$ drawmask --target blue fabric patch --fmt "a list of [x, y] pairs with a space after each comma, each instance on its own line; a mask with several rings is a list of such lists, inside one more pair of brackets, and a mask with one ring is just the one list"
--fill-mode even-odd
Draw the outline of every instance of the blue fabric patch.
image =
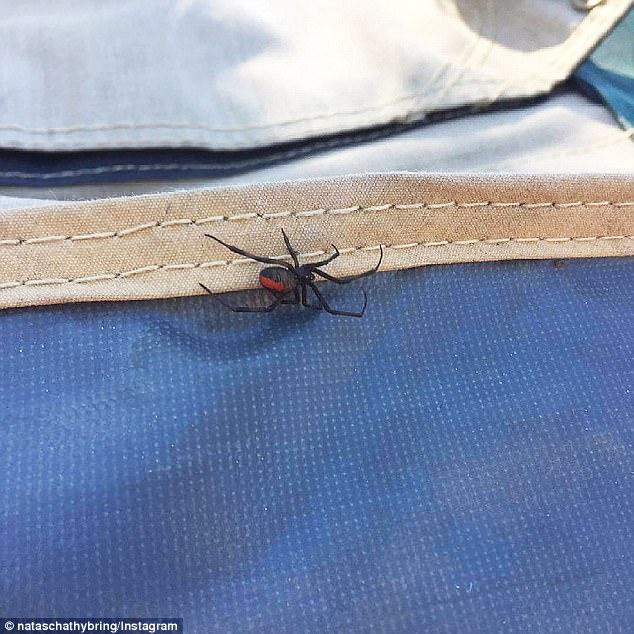
[[634, 128], [634, 53], [633, 49], [634, 35], [634, 10], [631, 10], [595, 51], [576, 71], [574, 76], [581, 88], [587, 93], [602, 100], [612, 111], [624, 128]]
[[316, 152], [375, 140], [412, 127], [410, 124], [381, 126], [370, 131], [360, 131], [313, 139], [304, 139], [281, 145], [237, 151], [214, 151], [191, 148], [158, 148], [102, 150], [66, 152], [17, 151], [10, 149], [0, 149], [0, 186], [45, 187], [99, 183], [112, 183], [139, 180], [183, 179], [220, 177], [238, 174], [296, 159]]
[[[208, 296], [149, 302], [77, 304], [0, 312], [2, 332], [0, 515], [0, 614], [7, 616], [184, 617], [185, 632], [599, 632], [631, 632], [634, 621], [634, 401], [634, 263], [631, 258], [452, 265], [378, 274], [365, 282], [371, 305], [361, 321], [288, 307], [269, 315], [231, 314]], [[354, 307], [361, 297], [357, 287], [324, 287], [336, 305]]]
[[233, 152], [218, 152], [196, 149], [167, 148], [163, 149], [115, 150], [104, 150], [65, 152], [17, 151], [9, 149], [0, 150], [0, 186], [40, 186], [49, 187], [80, 184], [125, 182], [134, 180], [183, 179], [202, 177], [215, 177], [239, 173], [258, 167], [272, 165], [286, 157], [297, 157], [310, 152], [309, 148], [290, 146], [285, 148], [257, 149]]
[[634, 127], [634, 75], [630, 77], [609, 71], [597, 65], [590, 58], [576, 71], [575, 76], [587, 92], [594, 91], [608, 106], [625, 129]]

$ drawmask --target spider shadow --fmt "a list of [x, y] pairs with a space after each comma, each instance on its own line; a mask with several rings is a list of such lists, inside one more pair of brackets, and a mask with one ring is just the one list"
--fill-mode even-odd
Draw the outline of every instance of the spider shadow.
[[[261, 307], [271, 303], [270, 294], [263, 290], [256, 289], [222, 294], [219, 298], [209, 297], [204, 304], [206, 308], [206, 339], [221, 337], [222, 346], [213, 346], [213, 356], [227, 360], [239, 360], [247, 354], [269, 353], [272, 346], [293, 336], [302, 341], [308, 336], [316, 336], [312, 327], [320, 318], [329, 331], [333, 329], [348, 328], [358, 323], [359, 319], [348, 317], [334, 317], [321, 310], [316, 310], [297, 305], [281, 305], [269, 313], [244, 313], [234, 312], [220, 302], [233, 306]], [[352, 303], [349, 296], [351, 287], [340, 288], [329, 285], [326, 293], [329, 301], [343, 307]], [[316, 303], [315, 298], [310, 298], [309, 302]]]
[[[270, 352], [271, 347], [282, 341], [295, 336], [303, 337], [307, 330], [320, 316], [321, 311], [307, 309], [299, 305], [281, 305], [269, 313], [248, 313], [232, 312], [228, 306], [222, 304], [221, 301], [230, 306], [239, 306], [260, 307], [270, 304], [270, 294], [263, 290], [255, 289], [246, 291], [239, 291], [222, 294], [217, 298], [213, 297], [201, 298], [205, 309], [204, 339], [206, 343], [207, 353], [211, 352], [216, 359], [229, 361], [243, 359], [245, 355], [254, 355]], [[222, 345], [214, 345], [218, 338], [222, 341]]]

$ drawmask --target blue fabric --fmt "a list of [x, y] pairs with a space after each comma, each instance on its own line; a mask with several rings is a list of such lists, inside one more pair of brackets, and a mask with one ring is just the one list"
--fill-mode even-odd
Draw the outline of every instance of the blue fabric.
[[608, 105], [622, 125], [626, 128], [634, 127], [634, 61], [633, 65], [633, 73], [631, 77], [612, 72], [597, 65], [588, 59], [577, 71], [575, 76], [587, 91], [594, 90], [604, 102]]
[[286, 156], [297, 157], [310, 152], [312, 148], [289, 147], [232, 152], [218, 152], [196, 149], [179, 149], [175, 148], [130, 150], [126, 149], [61, 152], [18, 151], [10, 149], [0, 149], [0, 186], [26, 186], [49, 187], [78, 184], [127, 182], [133, 180], [182, 179], [221, 176], [240, 173], [250, 169], [274, 164]]
[[[631, 258], [454, 265], [378, 274], [365, 282], [371, 304], [361, 321], [288, 307], [269, 315], [233, 315], [206, 296], [162, 301], [69, 305], [3, 311], [1, 319], [0, 611], [3, 616], [115, 616], [184, 617], [185, 632], [633, 632], [634, 617], [634, 418], [633, 414], [634, 264]], [[353, 306], [360, 300], [358, 288], [323, 286], [335, 304]]]
[[219, 177], [238, 174], [274, 165], [305, 156], [319, 151], [372, 141], [394, 133], [412, 128], [413, 124], [396, 124], [377, 127], [370, 131], [359, 131], [314, 139], [306, 139], [275, 146], [237, 151], [214, 151], [191, 148], [157, 148], [102, 150], [63, 152], [20, 151], [11, 149], [0, 149], [0, 186], [50, 187], [67, 185], [99, 183], [112, 183], [139, 180], [183, 179]]
[[587, 93], [602, 100], [612, 111], [621, 124], [626, 128], [634, 127], [634, 55], [632, 49], [634, 38], [634, 9], [632, 9], [594, 52], [576, 71], [574, 76], [581, 88]]

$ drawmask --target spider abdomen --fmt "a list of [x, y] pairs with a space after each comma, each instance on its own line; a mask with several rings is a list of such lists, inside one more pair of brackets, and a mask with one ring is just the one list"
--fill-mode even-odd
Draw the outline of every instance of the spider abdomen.
[[280, 267], [267, 267], [262, 270], [259, 275], [259, 282], [263, 287], [276, 292], [286, 292], [291, 290], [297, 286], [297, 278], [288, 269]]

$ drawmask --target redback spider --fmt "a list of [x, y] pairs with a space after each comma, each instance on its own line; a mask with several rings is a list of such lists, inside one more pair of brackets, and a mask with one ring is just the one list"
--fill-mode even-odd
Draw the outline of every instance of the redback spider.
[[[297, 252], [292, 247], [286, 234], [282, 228], [283, 238], [293, 263], [284, 262], [274, 258], [255, 255], [223, 241], [212, 235], [205, 234], [235, 253], [272, 266], [262, 269], [259, 274], [259, 283], [273, 296], [273, 301], [270, 305], [262, 307], [232, 306], [217, 298], [222, 304], [235, 312], [270, 312], [282, 304], [302, 305], [317, 310], [323, 310], [332, 315], [343, 316], [362, 317], [367, 306], [367, 295], [363, 289], [364, 304], [360, 312], [343, 311], [331, 308], [315, 283], [316, 276], [338, 284], [345, 284], [372, 274], [378, 271], [383, 257], [383, 250], [381, 246], [379, 260], [375, 267], [363, 273], [351, 277], [339, 278], [325, 272], [319, 268], [328, 264], [341, 254], [333, 243], [334, 253], [321, 261], [300, 265]], [[309, 287], [318, 300], [317, 304], [308, 303], [308, 291]], [[201, 287], [210, 294], [215, 295], [211, 290], [201, 283]]]

